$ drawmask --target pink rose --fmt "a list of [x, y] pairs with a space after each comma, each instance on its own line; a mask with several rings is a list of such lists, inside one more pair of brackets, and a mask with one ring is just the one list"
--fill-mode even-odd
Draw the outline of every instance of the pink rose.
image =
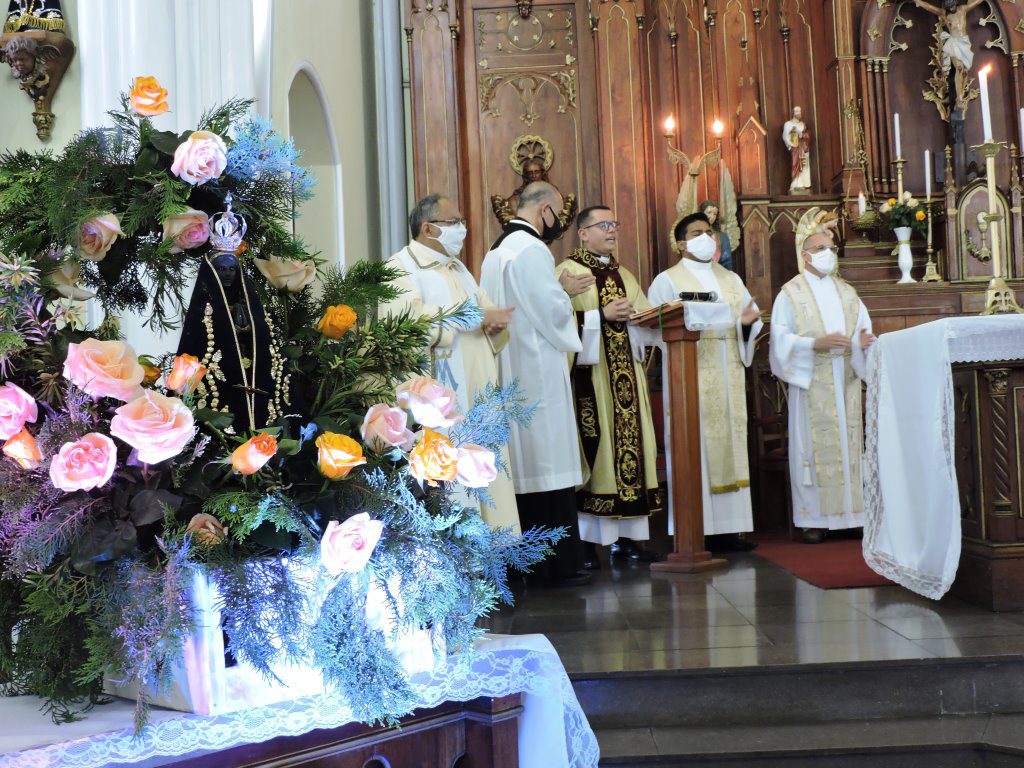
[[145, 390], [141, 396], [116, 409], [110, 425], [110, 433], [137, 450], [139, 461], [148, 464], [155, 464], [178, 455], [194, 436], [195, 432], [194, 418], [192, 412], [182, 401], [151, 390]]
[[225, 144], [217, 134], [207, 131], [197, 131], [192, 133], [188, 139], [176, 148], [171, 168], [171, 172], [189, 184], [197, 186], [218, 178], [224, 171], [227, 161]]
[[12, 382], [6, 382], [0, 389], [0, 440], [6, 441], [21, 431], [26, 422], [35, 422], [38, 417], [38, 409], [35, 399]]
[[169, 248], [168, 253], [178, 253], [199, 247], [207, 242], [210, 234], [209, 227], [209, 217], [205, 212], [189, 208], [181, 213], [167, 217], [163, 223], [163, 240], [173, 239], [173, 245]]
[[261, 273], [275, 289], [296, 293], [313, 283], [317, 275], [317, 268], [315, 262], [285, 259], [275, 256], [267, 258], [254, 258], [253, 262]]
[[107, 213], [87, 220], [80, 225], [78, 242], [79, 250], [83, 258], [90, 261], [97, 262], [103, 260], [117, 238], [125, 234], [120, 227], [119, 217], [112, 213]]
[[433, 429], [449, 427], [462, 420], [457, 411], [457, 399], [454, 392], [437, 381], [427, 376], [420, 376], [412, 379], [399, 387], [396, 392], [398, 405], [410, 410], [415, 420], [425, 427]]
[[139, 395], [145, 372], [131, 346], [121, 341], [105, 341], [89, 338], [79, 344], [70, 343], [64, 369], [64, 377], [93, 397], [110, 397], [126, 402], [134, 399]]
[[497, 471], [494, 452], [475, 444], [466, 444], [458, 447], [457, 472], [456, 481], [467, 488], [485, 488], [497, 478]]
[[362, 571], [368, 562], [377, 543], [382, 535], [384, 526], [382, 522], [371, 519], [368, 513], [360, 513], [340, 523], [333, 521], [329, 522], [321, 540], [320, 550], [322, 566], [332, 575], [339, 576], [342, 572], [355, 573]]
[[399, 447], [403, 450], [407, 451], [411, 449], [415, 441], [415, 436], [407, 427], [408, 415], [403, 409], [382, 404], [376, 404], [369, 409], [362, 424], [360, 432], [364, 443], [376, 451], [384, 451], [391, 447]]
[[86, 491], [105, 485], [111, 478], [116, 465], [116, 446], [110, 438], [98, 433], [88, 433], [78, 441], [65, 443], [52, 458], [50, 466], [50, 477], [55, 487], [65, 492]]

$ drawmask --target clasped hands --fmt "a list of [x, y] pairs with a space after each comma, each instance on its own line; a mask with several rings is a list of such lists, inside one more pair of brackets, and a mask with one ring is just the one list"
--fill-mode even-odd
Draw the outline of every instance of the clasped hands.
[[498, 334], [507, 329], [515, 310], [515, 306], [509, 306], [505, 307], [494, 307], [484, 309], [483, 332], [490, 336]]
[[[852, 346], [852, 338], [842, 333], [830, 333], [815, 339], [813, 343], [813, 349], [817, 351], [840, 350], [850, 349]], [[865, 353], [873, 344], [878, 338], [865, 329], [862, 329], [859, 336], [859, 340], [861, 348]]]

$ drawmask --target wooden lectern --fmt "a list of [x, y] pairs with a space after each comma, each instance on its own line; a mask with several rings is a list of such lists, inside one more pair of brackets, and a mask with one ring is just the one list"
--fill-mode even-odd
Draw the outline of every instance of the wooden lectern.
[[671, 465], [667, 468], [671, 475], [672, 513], [674, 517], [674, 550], [665, 561], [651, 564], [651, 570], [657, 572], [691, 573], [726, 567], [727, 560], [713, 558], [705, 548], [703, 522], [700, 422], [697, 348], [700, 332], [686, 329], [683, 302], [672, 302], [633, 318], [638, 326], [661, 331], [665, 346], [664, 362], [668, 391], [662, 395], [668, 398], [672, 423], [666, 430], [670, 441]]

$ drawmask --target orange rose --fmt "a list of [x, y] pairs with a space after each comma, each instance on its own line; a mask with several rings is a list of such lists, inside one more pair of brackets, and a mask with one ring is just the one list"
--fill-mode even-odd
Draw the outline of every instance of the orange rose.
[[231, 462], [233, 469], [243, 475], [252, 475], [261, 469], [277, 452], [277, 439], [272, 435], [261, 433], [251, 438], [233, 451], [231, 455]]
[[458, 469], [458, 451], [446, 437], [439, 433], [427, 428], [421, 440], [411, 452], [409, 461], [410, 473], [418, 480], [432, 486], [437, 485], [437, 481], [451, 481], [456, 478]]
[[916, 220], [920, 222], [925, 220], [927, 217], [925, 211], [917, 211], [915, 215]]
[[129, 92], [129, 99], [132, 109], [139, 115], [145, 117], [152, 117], [168, 111], [169, 106], [166, 100], [168, 93], [154, 77], [140, 77], [135, 78], [134, 83]]
[[159, 379], [162, 373], [159, 367], [153, 364], [147, 356], [140, 356], [138, 359], [144, 373], [142, 384], [144, 386], [150, 386], [156, 383]]
[[30, 470], [38, 468], [41, 464], [42, 458], [35, 439], [26, 429], [22, 428], [19, 432], [5, 442], [2, 449], [3, 454], [14, 460], [22, 469]]
[[326, 477], [332, 480], [341, 479], [347, 476], [352, 469], [366, 463], [360, 444], [352, 438], [337, 433], [325, 432], [317, 439], [315, 444], [319, 450], [318, 461], [320, 472]]
[[355, 325], [357, 318], [356, 313], [347, 305], [341, 304], [328, 307], [324, 315], [318, 323], [317, 327], [323, 335], [331, 339], [339, 339]]
[[198, 386], [200, 382], [208, 373], [208, 369], [200, 363], [199, 359], [189, 354], [182, 354], [175, 358], [170, 375], [167, 381], [167, 388], [183, 395], [191, 394]]

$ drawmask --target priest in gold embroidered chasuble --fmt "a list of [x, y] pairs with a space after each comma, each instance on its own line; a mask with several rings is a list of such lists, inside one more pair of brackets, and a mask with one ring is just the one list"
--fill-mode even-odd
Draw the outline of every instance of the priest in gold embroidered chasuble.
[[648, 516], [661, 508], [662, 496], [659, 490], [656, 469], [657, 449], [644, 361], [645, 348], [626, 322], [632, 313], [650, 307], [637, 279], [617, 262], [613, 254], [620, 224], [607, 206], [591, 206], [580, 213], [576, 223], [582, 246], [556, 268], [561, 282], [573, 277], [594, 278], [593, 284], [571, 299], [577, 316], [583, 348], [571, 363], [576, 415], [584, 466], [584, 485], [576, 492], [581, 539], [592, 544], [609, 545], [625, 539], [612, 552], [635, 559], [652, 559], [652, 554], [634, 543], [650, 539]]
[[[656, 277], [647, 292], [652, 306], [678, 300], [680, 292], [712, 292], [731, 307], [732, 323], [704, 330], [698, 344], [698, 382], [700, 407], [703, 516], [705, 535], [742, 534], [753, 530], [753, 522], [747, 440], [746, 379], [745, 369], [753, 360], [756, 338], [763, 326], [758, 309], [741, 278], [713, 261], [716, 248], [710, 223], [703, 213], [695, 213], [684, 218], [674, 226], [673, 240], [682, 257], [678, 263]], [[668, 446], [672, 421], [666, 400], [666, 442]], [[733, 537], [732, 548], [749, 549], [752, 544]]]

